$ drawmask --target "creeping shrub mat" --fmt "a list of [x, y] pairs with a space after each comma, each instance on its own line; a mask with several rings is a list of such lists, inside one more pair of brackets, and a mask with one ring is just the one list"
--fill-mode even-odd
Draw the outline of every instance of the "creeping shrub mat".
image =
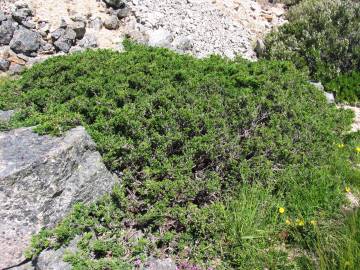
[[92, 206], [76, 205], [72, 213], [54, 229], [44, 230], [35, 237], [27, 255], [31, 258], [47, 247], [58, 248], [80, 235], [77, 253], [65, 255], [75, 269], [138, 269], [151, 257], [172, 257], [181, 269], [331, 269], [355, 269], [359, 264], [359, 216], [357, 212], [345, 218], [340, 209], [346, 203], [345, 193], [358, 191], [360, 175], [356, 165], [360, 161], [358, 133], [349, 133], [353, 115], [350, 111], [337, 109], [334, 105], [329, 105], [321, 92], [309, 85], [307, 76], [299, 71], [289, 62], [269, 61], [250, 62], [240, 59], [232, 61], [213, 56], [201, 60], [158, 48], [149, 48], [126, 41], [124, 53], [100, 50], [77, 53], [64, 57], [55, 57], [24, 72], [18, 80], [7, 80], [0, 82], [0, 110], [17, 108], [17, 112], [10, 125], [1, 129], [23, 126], [36, 126], [36, 132], [58, 135], [75, 126], [83, 125], [95, 141], [107, 167], [121, 178], [121, 184], [110, 194]]

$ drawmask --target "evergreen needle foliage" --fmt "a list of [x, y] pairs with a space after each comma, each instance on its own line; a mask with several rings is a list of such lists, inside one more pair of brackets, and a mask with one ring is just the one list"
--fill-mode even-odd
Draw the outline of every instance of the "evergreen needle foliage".
[[[121, 177], [122, 183], [108, 196], [92, 206], [77, 205], [72, 214], [53, 230], [43, 230], [34, 240], [29, 257], [48, 247], [58, 247], [78, 235], [82, 236], [79, 253], [68, 256], [75, 269], [130, 269], [136, 260], [144, 260], [149, 256], [174, 256], [180, 264], [185, 261], [202, 269], [286, 269], [312, 263], [311, 258], [316, 252], [316, 245], [309, 244], [309, 239], [316, 239], [317, 232], [309, 221], [315, 219], [321, 231], [331, 231], [323, 224], [340, 215], [339, 209], [344, 202], [344, 182], [351, 180], [350, 185], [358, 186], [359, 174], [352, 164], [360, 159], [353, 150], [357, 140], [341, 135], [350, 128], [352, 113], [328, 105], [322, 93], [307, 83], [308, 78], [288, 62], [268, 61], [250, 62], [239, 59], [232, 61], [215, 56], [200, 60], [159, 48], [149, 48], [126, 41], [124, 54], [102, 50], [74, 54], [64, 57], [55, 57], [24, 72], [19, 80], [0, 84], [0, 109], [19, 108], [18, 112], [12, 122], [12, 126], [36, 126], [37, 132], [58, 135], [77, 125], [83, 125], [95, 141], [108, 168]], [[287, 255], [295, 245], [304, 250], [290, 260]], [[281, 243], [289, 244], [289, 250], [280, 249]], [[340, 143], [347, 144], [342, 148], [336, 147]]]

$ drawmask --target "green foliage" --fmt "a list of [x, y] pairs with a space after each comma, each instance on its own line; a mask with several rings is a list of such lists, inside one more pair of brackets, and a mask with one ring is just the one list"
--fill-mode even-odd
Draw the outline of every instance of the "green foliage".
[[304, 0], [282, 0], [281, 2], [287, 5], [288, 6], [292, 6], [298, 4], [302, 1]]
[[360, 2], [351, 0], [305, 0], [290, 9], [288, 16], [289, 22], [280, 27], [278, 31], [275, 31], [268, 35], [265, 42], [266, 46], [266, 58], [271, 59], [290, 60], [299, 68], [308, 69], [312, 78], [325, 82], [336, 77], [340, 73], [345, 73], [360, 69], [360, 30], [359, 26], [360, 16]]
[[346, 74], [341, 75], [339, 76], [335, 79], [326, 84], [325, 85], [326, 90], [330, 92], [332, 92], [336, 94], [336, 99], [342, 101], [344, 101], [352, 103], [357, 103], [360, 99], [360, 72], [354, 71], [353, 72]]
[[[359, 158], [350, 146], [339, 149], [336, 145], [344, 141], [343, 133], [349, 130], [353, 115], [349, 111], [339, 110], [327, 103], [322, 93], [307, 83], [308, 78], [288, 62], [269, 61], [249, 62], [239, 59], [232, 61], [213, 56], [200, 60], [163, 49], [146, 47], [126, 42], [126, 52], [120, 53], [104, 50], [88, 51], [63, 57], [55, 57], [24, 72], [19, 80], [10, 82], [0, 88], [4, 102], [0, 103], [0, 109], [14, 103], [19, 110], [11, 126], [34, 125], [38, 132], [59, 135], [77, 125], [83, 125], [95, 140], [107, 166], [122, 178], [122, 186], [116, 188], [112, 194], [90, 207], [77, 205], [72, 214], [52, 230], [44, 231], [34, 238], [30, 257], [48, 247], [57, 247], [82, 234], [79, 253], [67, 256], [76, 269], [119, 269], [117, 265], [129, 265], [148, 256], [173, 256], [180, 262], [188, 260], [204, 269], [208, 267], [219, 269], [287, 269], [298, 266], [297, 260], [287, 260], [287, 251], [278, 249], [282, 242], [314, 250], [306, 241], [315, 232], [308, 222], [316, 218], [319, 222], [334, 216], [344, 202], [343, 189], [348, 176], [354, 184], [360, 179], [353, 165]], [[286, 226], [286, 218], [305, 220], [307, 230]], [[286, 208], [285, 214], [278, 214], [278, 207]], [[278, 237], [283, 230], [290, 237]], [[21, 96], [6, 94], [13, 90]]]

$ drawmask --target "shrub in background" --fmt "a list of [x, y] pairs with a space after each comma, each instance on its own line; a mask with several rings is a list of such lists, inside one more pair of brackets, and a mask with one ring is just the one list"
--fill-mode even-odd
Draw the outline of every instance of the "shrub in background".
[[289, 22], [280, 27], [277, 31], [272, 32], [265, 40], [266, 49], [265, 58], [272, 59], [287, 60], [291, 61], [299, 68], [309, 70], [311, 78], [325, 82], [331, 79], [333, 79], [341, 73], [345, 73], [360, 69], [360, 2], [351, 0], [304, 0], [297, 5], [291, 8], [287, 17]]
[[343, 74], [339, 76], [335, 79], [325, 84], [325, 87], [327, 91], [332, 92], [336, 94], [336, 99], [340, 101], [344, 101], [350, 103], [357, 103], [360, 99], [360, 72], [356, 71], [347, 74]]

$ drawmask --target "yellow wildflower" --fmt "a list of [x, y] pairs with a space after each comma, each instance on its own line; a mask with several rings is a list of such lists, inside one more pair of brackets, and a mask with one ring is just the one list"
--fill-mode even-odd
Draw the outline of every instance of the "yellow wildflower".
[[351, 191], [351, 188], [348, 186], [345, 187], [345, 192], [348, 193], [352, 192]]
[[310, 223], [314, 226], [318, 223], [314, 220], [311, 220]]
[[340, 148], [344, 148], [345, 145], [341, 143], [341, 144], [336, 145], [338, 146], [338, 148], [342, 149]]
[[285, 223], [288, 225], [291, 225], [291, 220], [290, 219], [286, 219]]
[[282, 207], [281, 206], [278, 210], [280, 214], [284, 214], [285, 210], [286, 209]]
[[302, 226], [306, 225], [305, 224], [304, 220], [301, 220], [297, 219], [296, 222], [297, 225], [302, 227]]
[[360, 147], [356, 147], [355, 150], [357, 153], [360, 153]]

